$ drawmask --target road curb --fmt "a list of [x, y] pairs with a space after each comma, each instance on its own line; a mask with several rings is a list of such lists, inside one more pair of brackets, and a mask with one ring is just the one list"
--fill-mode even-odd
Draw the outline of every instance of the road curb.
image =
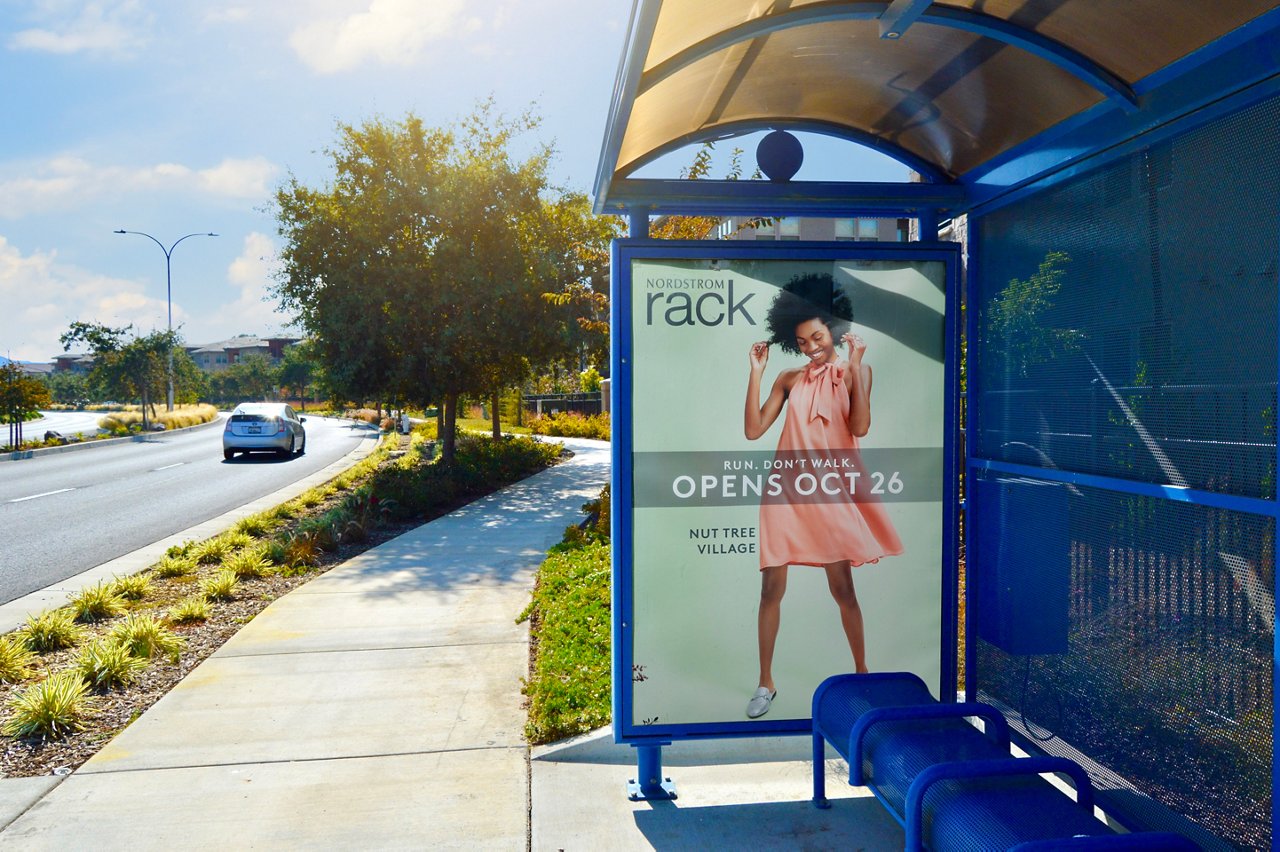
[[16, 599], [0, 606], [0, 636], [17, 628], [31, 615], [43, 610], [64, 605], [70, 597], [88, 585], [141, 571], [161, 559], [169, 547], [190, 540], [202, 540], [221, 533], [243, 518], [274, 507], [295, 497], [309, 489], [327, 481], [370, 455], [377, 446], [382, 433], [378, 428], [359, 421], [351, 421], [351, 428], [366, 431], [372, 440], [362, 440], [347, 454], [320, 470], [292, 484], [221, 515], [168, 536], [156, 542]]
[[62, 445], [28, 450], [21, 450], [0, 454], [0, 462], [25, 460], [41, 456], [81, 450], [102, 446], [131, 442], [136, 443], [148, 441], [160, 436], [208, 428], [223, 422], [224, 416], [221, 412], [213, 420], [193, 426], [175, 429], [116, 438], [90, 440]]

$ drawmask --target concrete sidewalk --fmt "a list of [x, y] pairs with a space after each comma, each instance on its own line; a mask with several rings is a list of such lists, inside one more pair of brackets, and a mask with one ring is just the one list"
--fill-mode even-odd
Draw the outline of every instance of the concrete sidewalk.
[[[513, 620], [526, 604], [540, 559], [608, 479], [608, 444], [567, 439], [575, 459], [373, 549], [277, 601], [83, 767], [66, 778], [0, 780], [0, 847], [18, 849], [312, 848], [317, 849], [461, 848], [534, 849], [770, 847], [901, 849], [901, 831], [869, 797], [838, 802], [829, 812], [808, 805], [807, 741], [800, 739], [683, 744], [665, 759], [682, 795], [676, 803], [628, 802], [623, 787], [635, 771], [632, 752], [601, 735], [531, 751], [524, 742], [520, 684], [527, 671], [528, 631]], [[849, 792], [831, 761], [831, 793]]]

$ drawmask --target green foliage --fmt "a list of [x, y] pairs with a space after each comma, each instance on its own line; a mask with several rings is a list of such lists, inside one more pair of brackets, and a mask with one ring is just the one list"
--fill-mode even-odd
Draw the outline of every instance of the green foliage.
[[227, 601], [234, 600], [238, 579], [233, 571], [222, 569], [212, 576], [204, 578], [200, 584], [201, 592], [206, 599], [212, 601]]
[[10, 698], [8, 705], [10, 713], [2, 728], [3, 733], [9, 736], [22, 738], [39, 736], [49, 739], [58, 739], [84, 729], [87, 719], [95, 709], [95, 703], [89, 692], [89, 685], [75, 670], [69, 670], [54, 675], [19, 692]]
[[529, 719], [525, 732], [531, 743], [543, 743], [585, 732], [610, 721], [611, 610], [610, 591], [609, 490], [606, 486], [600, 497], [582, 506], [587, 518], [582, 525], [569, 527], [562, 542], [553, 549], [539, 569], [532, 599], [517, 621], [529, 620], [534, 656], [530, 678], [523, 691], [529, 698]]
[[531, 743], [544, 743], [585, 732], [609, 722], [611, 689], [610, 666], [610, 546], [599, 541], [571, 551], [551, 554], [540, 568], [530, 607], [522, 617], [535, 616], [530, 630], [538, 651], [524, 692], [529, 698], [529, 717], [525, 733]]
[[167, 614], [167, 620], [173, 624], [192, 624], [207, 620], [212, 612], [209, 602], [203, 596], [193, 595], [184, 598], [170, 608]]
[[10, 424], [8, 445], [16, 448], [23, 444], [22, 424], [38, 415], [39, 409], [49, 406], [52, 401], [48, 386], [37, 378], [26, 375], [20, 365], [11, 362], [0, 366], [0, 423]]
[[19, 634], [11, 634], [6, 636], [0, 636], [0, 683], [17, 683], [27, 679], [33, 674], [36, 657], [24, 642]]
[[159, 654], [167, 655], [171, 661], [176, 663], [185, 644], [184, 640], [169, 629], [153, 615], [134, 612], [113, 627], [109, 635], [110, 641], [125, 647], [133, 656], [149, 660]]
[[76, 623], [72, 611], [65, 609], [43, 611], [28, 618], [21, 630], [21, 634], [28, 648], [38, 653], [45, 653], [64, 649], [80, 643], [87, 635], [85, 629]]
[[149, 425], [150, 405], [166, 399], [170, 358], [174, 361], [175, 396], [192, 396], [187, 386], [192, 381], [199, 381], [200, 374], [182, 347], [180, 336], [174, 331], [157, 331], [144, 336], [129, 336], [132, 326], [115, 328], [95, 323], [73, 322], [68, 331], [59, 338], [66, 351], [77, 345], [87, 346], [93, 354], [93, 367], [88, 379], [91, 384], [117, 399], [137, 399], [142, 406], [143, 429]]
[[1051, 251], [1046, 254], [1037, 271], [1025, 280], [1011, 279], [998, 296], [992, 301], [987, 313], [987, 332], [995, 351], [1004, 361], [1006, 371], [1025, 378], [1032, 366], [1052, 360], [1077, 348], [1081, 335], [1079, 331], [1049, 327], [1047, 322], [1066, 275], [1065, 265], [1070, 262], [1070, 255], [1060, 251]]
[[85, 622], [95, 622], [114, 617], [123, 613], [126, 608], [126, 603], [112, 584], [100, 582], [94, 585], [86, 587], [70, 600], [69, 606], [74, 613], [76, 621]]
[[75, 661], [73, 668], [92, 688], [100, 690], [118, 689], [129, 685], [147, 665], [147, 660], [132, 654], [129, 648], [122, 644], [106, 639], [99, 639], [82, 648]]
[[563, 412], [530, 419], [529, 424], [532, 433], [551, 436], [588, 438], [607, 441], [611, 439], [610, 415], [604, 413], [586, 416], [573, 412]]
[[128, 601], [142, 601], [152, 592], [150, 578], [145, 574], [140, 573], [127, 576], [114, 578], [109, 588], [118, 596]]
[[200, 564], [206, 565], [220, 563], [229, 555], [233, 548], [224, 536], [218, 536], [199, 543], [192, 548], [190, 555]]
[[220, 537], [229, 549], [234, 550], [238, 550], [250, 547], [254, 544], [254, 538], [250, 535], [235, 528], [233, 531], [225, 533]]
[[195, 572], [196, 564], [193, 559], [183, 556], [165, 556], [152, 570], [155, 576], [161, 578], [172, 578], [188, 576]]
[[193, 541], [188, 540], [182, 544], [170, 546], [166, 551], [166, 557], [174, 558], [175, 557], [187, 557], [197, 544]]
[[238, 579], [259, 579], [271, 573], [271, 566], [264, 558], [261, 550], [250, 548], [238, 552], [227, 558], [223, 564], [225, 569], [231, 571]]
[[594, 365], [592, 365], [580, 373], [579, 377], [581, 392], [586, 393], [597, 393], [601, 390], [602, 377]]
[[263, 512], [241, 519], [233, 528], [235, 532], [254, 538], [261, 538], [280, 525], [280, 518], [272, 513]]

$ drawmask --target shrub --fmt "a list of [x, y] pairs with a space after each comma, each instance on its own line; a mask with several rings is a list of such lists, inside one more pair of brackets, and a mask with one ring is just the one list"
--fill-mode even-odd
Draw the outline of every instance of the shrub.
[[52, 740], [83, 729], [87, 718], [95, 710], [95, 703], [89, 693], [89, 685], [73, 669], [53, 675], [15, 694], [8, 703], [11, 714], [4, 724], [2, 733], [15, 737], [27, 737], [42, 736]]
[[125, 601], [111, 584], [101, 582], [83, 589], [68, 603], [78, 622], [95, 622], [114, 617], [123, 613], [126, 608]]
[[152, 591], [150, 579], [144, 573], [114, 578], [109, 588], [120, 597], [129, 601], [139, 601], [145, 599]]
[[174, 545], [169, 547], [166, 551], [166, 558], [172, 558], [185, 557], [189, 555], [197, 543], [189, 540], [179, 545]]
[[32, 652], [16, 633], [6, 636], [0, 637], [0, 683], [17, 683], [28, 679], [33, 672], [36, 659]]
[[117, 689], [129, 685], [146, 666], [148, 661], [131, 654], [129, 647], [106, 639], [98, 639], [84, 647], [78, 654], [73, 669], [92, 687], [99, 690]]
[[234, 527], [234, 531], [254, 538], [261, 538], [279, 525], [280, 521], [278, 516], [273, 513], [261, 513], [241, 519]]
[[246, 533], [237, 531], [225, 533], [220, 537], [224, 541], [231, 550], [240, 550], [254, 545], [254, 538]]
[[563, 412], [558, 414], [545, 415], [530, 419], [529, 426], [533, 433], [552, 436], [589, 438], [610, 441], [610, 421], [608, 413], [586, 416], [573, 412]]
[[257, 579], [265, 576], [270, 573], [270, 566], [264, 558], [261, 551], [257, 549], [245, 549], [230, 556], [224, 562], [224, 569], [232, 572], [239, 579]]
[[109, 637], [110, 641], [123, 646], [135, 657], [150, 659], [158, 654], [166, 654], [172, 662], [176, 662], [185, 643], [183, 639], [175, 634], [156, 618], [148, 614], [136, 613], [128, 616], [111, 630]]
[[28, 648], [38, 653], [55, 651], [74, 646], [83, 640], [86, 635], [85, 629], [77, 624], [71, 611], [64, 609], [47, 610], [29, 617], [22, 629], [22, 636]]
[[397, 426], [397, 422], [395, 418], [389, 417], [384, 417], [380, 422], [380, 429], [385, 432], [390, 432], [396, 430]]
[[286, 554], [283, 564], [290, 568], [311, 567], [315, 566], [319, 561], [320, 549], [315, 536], [303, 531], [298, 531], [285, 542]]
[[196, 564], [193, 559], [183, 556], [167, 556], [152, 569], [156, 577], [169, 578], [188, 576], [196, 570]]
[[167, 617], [169, 622], [175, 624], [191, 624], [207, 620], [211, 613], [211, 608], [208, 601], [203, 597], [196, 594], [183, 599], [168, 610]]
[[215, 564], [221, 562], [231, 551], [231, 547], [223, 537], [219, 536], [200, 543], [193, 547], [190, 554], [200, 564]]
[[538, 650], [524, 691], [529, 698], [529, 716], [525, 732], [531, 743], [543, 743], [582, 733], [610, 721], [610, 545], [605, 542], [596, 542], [571, 551], [550, 554], [539, 570], [533, 600], [521, 619], [536, 613], [530, 634]]
[[209, 601], [227, 601], [234, 600], [237, 581], [235, 573], [227, 569], [223, 569], [212, 576], [202, 580], [200, 586], [203, 596]]

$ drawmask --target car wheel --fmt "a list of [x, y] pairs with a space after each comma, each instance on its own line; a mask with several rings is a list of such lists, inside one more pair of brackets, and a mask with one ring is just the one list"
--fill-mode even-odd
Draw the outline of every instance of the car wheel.
[[291, 436], [289, 448], [277, 451], [279, 455], [285, 458], [292, 457], [295, 452], [296, 446], [296, 438]]
[[228, 449], [224, 449], [224, 459], [229, 461], [233, 459], [235, 454], [235, 451]]

